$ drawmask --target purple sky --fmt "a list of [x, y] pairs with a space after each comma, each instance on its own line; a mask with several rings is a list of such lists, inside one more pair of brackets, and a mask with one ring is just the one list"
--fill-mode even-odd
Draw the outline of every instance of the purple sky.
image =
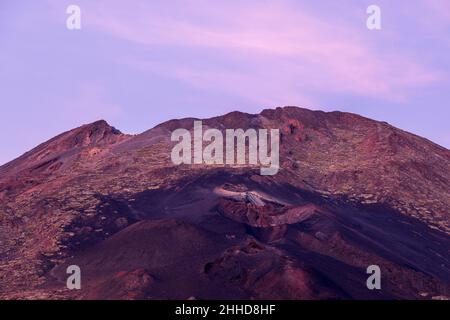
[[[206, 117], [222, 114], [234, 110], [256, 113], [267, 107], [295, 105], [312, 109], [349, 111], [384, 121], [432, 140], [450, 148], [450, 0], [370, 0], [311, 1], [287, 0], [168, 1], [60, 0], [0, 0], [0, 164], [7, 162], [40, 143], [64, 131], [102, 118], [126, 133], [139, 133], [165, 120], [189, 116]], [[366, 28], [366, 7], [371, 4], [380, 5], [382, 12], [382, 31], [371, 31]], [[66, 7], [71, 4], [79, 5], [82, 11], [82, 30], [71, 31], [66, 28]]]

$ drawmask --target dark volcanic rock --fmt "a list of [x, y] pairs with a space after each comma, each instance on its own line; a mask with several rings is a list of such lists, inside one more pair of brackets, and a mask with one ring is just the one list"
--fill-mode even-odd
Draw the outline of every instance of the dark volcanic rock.
[[[276, 176], [260, 176], [258, 168], [241, 166], [173, 165], [170, 159], [172, 130], [179, 128], [192, 129], [194, 119], [171, 120], [139, 135], [125, 135], [102, 121], [80, 127], [55, 137], [0, 168], [0, 297], [12, 299], [24, 298], [117, 299], [187, 298], [324, 299], [427, 299], [450, 296], [450, 151], [427, 140], [380, 122], [349, 113], [312, 111], [294, 107], [284, 107], [252, 115], [238, 112], [203, 120], [204, 126], [221, 130], [229, 128], [279, 128], [281, 133], [280, 170]], [[65, 268], [71, 264], [80, 265], [82, 272], [82, 290], [70, 291], [65, 288]], [[366, 268], [374, 263], [382, 269], [382, 291], [368, 290]]]

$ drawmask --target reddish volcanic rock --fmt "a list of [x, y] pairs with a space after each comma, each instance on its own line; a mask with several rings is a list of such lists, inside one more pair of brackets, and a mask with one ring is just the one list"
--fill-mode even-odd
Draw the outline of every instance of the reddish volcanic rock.
[[[133, 136], [123, 134], [103, 121], [79, 127], [55, 137], [0, 168], [0, 298], [91, 298], [100, 299], [205, 298], [344, 299], [430, 299], [434, 296], [450, 297], [450, 151], [427, 140], [380, 122], [349, 113], [313, 111], [294, 107], [284, 107], [252, 115], [239, 112], [202, 120], [205, 127], [220, 129], [279, 128], [281, 135], [280, 158], [281, 168], [276, 176], [261, 176], [256, 166], [200, 165], [173, 165], [170, 159], [172, 131], [179, 128], [192, 129], [194, 118], [171, 120], [141, 134]], [[69, 292], [65, 287], [65, 267], [71, 264], [81, 265], [83, 290]], [[370, 291], [365, 285], [367, 265], [378, 264], [383, 272], [383, 291]]]

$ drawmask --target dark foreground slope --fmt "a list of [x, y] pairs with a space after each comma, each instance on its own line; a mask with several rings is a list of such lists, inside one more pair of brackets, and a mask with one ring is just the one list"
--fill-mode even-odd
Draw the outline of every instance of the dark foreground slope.
[[[4, 298], [183, 299], [231, 298], [282, 299], [425, 299], [450, 297], [450, 194], [450, 151], [421, 138], [382, 123], [351, 114], [338, 112], [328, 113], [289, 107], [264, 111], [256, 116], [237, 112], [202, 121], [205, 126], [213, 128], [280, 128], [282, 132], [280, 158], [282, 168], [276, 176], [259, 176], [259, 168], [220, 166], [174, 166], [170, 160], [170, 131], [181, 127], [192, 128], [193, 119], [172, 120], [137, 136], [124, 135], [104, 122], [98, 122], [64, 133], [0, 168], [0, 296]], [[65, 290], [66, 267], [72, 264], [80, 266], [82, 273], [82, 291]], [[382, 269], [382, 290], [368, 290], [366, 268], [375, 264]]]

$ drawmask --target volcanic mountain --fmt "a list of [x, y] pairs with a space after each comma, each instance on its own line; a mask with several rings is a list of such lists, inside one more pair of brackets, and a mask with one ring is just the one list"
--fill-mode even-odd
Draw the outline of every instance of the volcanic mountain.
[[[0, 168], [0, 298], [7, 299], [447, 299], [450, 294], [450, 151], [425, 139], [380, 122], [349, 113], [313, 111], [295, 107], [285, 107], [254, 114], [235, 112], [202, 121], [205, 128], [280, 129], [280, 171], [274, 176], [260, 176], [258, 167], [243, 165], [174, 165], [171, 160], [171, 132], [177, 128], [193, 129], [194, 119], [171, 120], [138, 135], [125, 135], [102, 120], [82, 126], [55, 137]], [[66, 269], [71, 264], [81, 268], [82, 290], [68, 290]], [[369, 290], [366, 284], [367, 266], [378, 265], [381, 271], [381, 289]]]

